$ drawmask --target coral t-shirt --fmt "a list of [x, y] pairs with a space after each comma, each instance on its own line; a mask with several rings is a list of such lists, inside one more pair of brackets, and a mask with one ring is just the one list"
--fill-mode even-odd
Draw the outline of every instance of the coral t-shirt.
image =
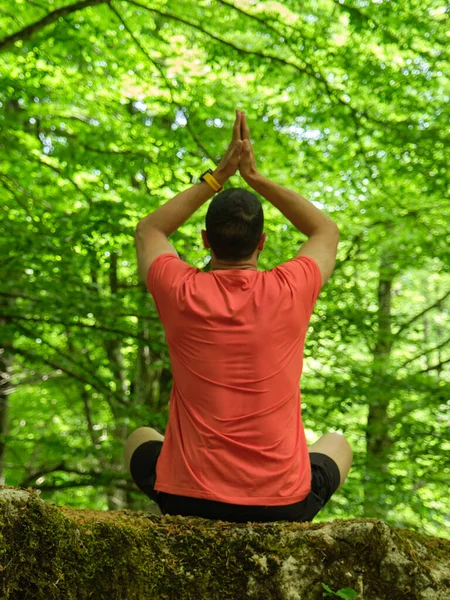
[[277, 506], [295, 503], [305, 498], [311, 490], [309, 455], [301, 416], [300, 380], [302, 371], [304, 342], [310, 317], [321, 287], [321, 275], [317, 263], [310, 257], [297, 257], [268, 271], [230, 269], [204, 272], [187, 264], [174, 254], [162, 254], [153, 261], [147, 276], [147, 286], [155, 301], [165, 332], [170, 352], [173, 380], [168, 423], [162, 448], [157, 464], [155, 490], [167, 493], [243, 505]]

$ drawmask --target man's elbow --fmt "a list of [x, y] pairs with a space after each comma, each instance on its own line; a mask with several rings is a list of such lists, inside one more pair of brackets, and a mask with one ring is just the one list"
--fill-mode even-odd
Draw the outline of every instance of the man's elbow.
[[316, 235], [325, 236], [328, 238], [336, 239], [337, 243], [339, 240], [339, 236], [340, 234], [338, 226], [332, 219], [326, 216], [326, 220], [321, 226], [316, 228], [310, 237], [313, 235], [316, 236]]
[[137, 225], [135, 229], [134, 235], [136, 242], [137, 240], [142, 238], [144, 234], [143, 230], [144, 228], [141, 220]]
[[158, 228], [153, 221], [152, 216], [151, 214], [144, 217], [138, 222], [135, 235], [139, 234], [140, 235], [145, 235], [145, 233], [152, 229], [158, 229]]
[[327, 216], [327, 225], [333, 233], [339, 237], [339, 230], [338, 226], [334, 220]]
[[335, 244], [336, 252], [339, 244], [340, 234], [340, 232], [337, 224], [332, 221], [333, 226], [332, 226], [331, 230], [332, 232], [330, 235], [334, 236], [332, 238]]
[[338, 225], [333, 221], [332, 220], [333, 226], [333, 232], [335, 236], [336, 240], [336, 243], [339, 243], [340, 235], [340, 233]]

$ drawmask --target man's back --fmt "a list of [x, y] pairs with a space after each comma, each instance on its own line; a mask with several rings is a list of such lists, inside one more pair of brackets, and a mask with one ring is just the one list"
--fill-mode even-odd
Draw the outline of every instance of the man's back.
[[310, 492], [310, 466], [301, 417], [299, 383], [301, 377], [304, 341], [310, 316], [321, 287], [321, 274], [315, 261], [309, 257], [298, 257], [268, 272], [236, 269], [220, 270], [204, 273], [188, 265], [172, 254], [163, 254], [153, 262], [148, 274], [147, 284], [156, 302], [169, 345], [174, 379], [168, 425], [162, 451], [158, 463], [155, 489], [174, 494], [247, 505], [284, 505], [302, 500]]
[[[154, 295], [169, 344], [174, 379], [166, 437], [151, 427], [139, 427], [127, 439], [125, 451], [130, 473], [140, 489], [159, 505], [163, 513], [227, 520], [235, 522], [280, 520], [299, 521], [312, 520], [345, 480], [352, 462], [351, 448], [343, 435], [328, 432], [308, 449], [302, 426], [299, 382], [302, 369], [303, 345], [309, 318], [321, 286], [325, 285], [335, 266], [340, 231], [332, 219], [297, 192], [272, 181], [259, 172], [244, 111], [236, 110], [231, 143], [216, 168], [201, 173], [200, 182], [181, 192], [141, 220], [135, 232], [139, 272]], [[258, 196], [244, 188], [223, 187], [238, 170], [248, 187], [276, 207], [308, 239], [300, 248], [296, 258], [268, 272], [257, 272], [257, 261], [267, 239], [262, 205]], [[212, 273], [203, 273], [182, 262], [168, 238], [215, 193], [205, 216], [206, 229], [201, 231], [204, 247], [211, 250]]]

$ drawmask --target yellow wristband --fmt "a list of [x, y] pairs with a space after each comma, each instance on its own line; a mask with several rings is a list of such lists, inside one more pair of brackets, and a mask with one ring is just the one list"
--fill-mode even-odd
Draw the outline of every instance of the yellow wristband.
[[201, 175], [200, 180], [206, 182], [216, 193], [220, 191], [221, 191], [222, 187], [212, 174], [212, 173], [211, 169], [210, 169]]

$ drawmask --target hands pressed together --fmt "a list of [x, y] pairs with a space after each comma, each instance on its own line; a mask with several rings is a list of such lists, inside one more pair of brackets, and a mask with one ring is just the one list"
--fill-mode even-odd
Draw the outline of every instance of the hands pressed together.
[[232, 140], [225, 154], [216, 169], [226, 178], [228, 178], [235, 174], [238, 169], [241, 175], [248, 184], [257, 173], [257, 168], [252, 145], [250, 139], [250, 131], [246, 119], [245, 112], [236, 110], [236, 117], [233, 129]]

